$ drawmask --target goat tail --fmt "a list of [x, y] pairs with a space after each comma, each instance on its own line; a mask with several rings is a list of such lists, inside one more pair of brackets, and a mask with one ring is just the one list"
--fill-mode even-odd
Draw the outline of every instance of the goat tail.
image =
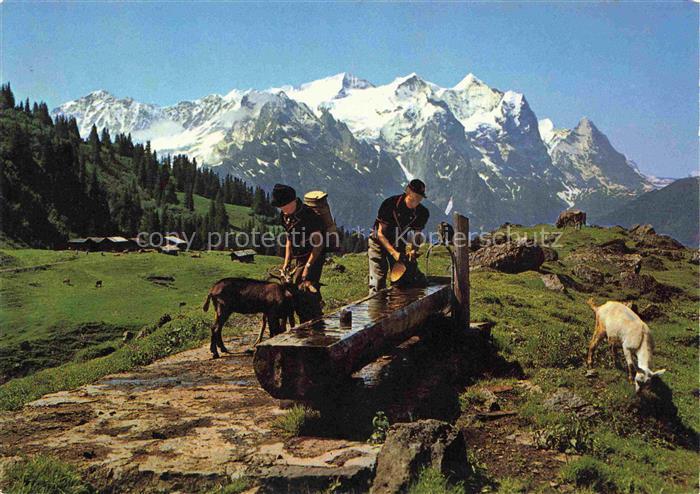
[[206, 298], [203, 307], [203, 311], [206, 312], [208, 311], [210, 301], [212, 298], [211, 294], [209, 293]]
[[594, 312], [596, 312], [598, 307], [595, 305], [594, 300], [592, 297], [587, 300], [587, 303], [591, 308]]

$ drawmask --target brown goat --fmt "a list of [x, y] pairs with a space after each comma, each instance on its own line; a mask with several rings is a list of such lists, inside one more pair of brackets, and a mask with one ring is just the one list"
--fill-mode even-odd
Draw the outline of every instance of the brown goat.
[[255, 344], [259, 343], [267, 322], [271, 337], [286, 331], [287, 320], [293, 327], [294, 323], [294, 294], [298, 289], [287, 277], [279, 283], [243, 278], [224, 278], [215, 283], [210, 290], [203, 305], [203, 310], [207, 311], [211, 300], [216, 312], [216, 318], [211, 329], [211, 338], [210, 349], [214, 359], [219, 357], [217, 347], [223, 352], [229, 353], [222, 340], [222, 328], [232, 313], [252, 314], [259, 313], [263, 314], [262, 326], [259, 337]]

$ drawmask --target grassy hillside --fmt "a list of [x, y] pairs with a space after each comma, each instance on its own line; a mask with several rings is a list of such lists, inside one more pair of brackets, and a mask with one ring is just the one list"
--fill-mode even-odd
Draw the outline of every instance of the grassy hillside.
[[[71, 360], [78, 350], [119, 338], [125, 330], [134, 330], [157, 319], [164, 313], [175, 314], [184, 309], [201, 306], [205, 293], [214, 281], [225, 276], [260, 276], [279, 259], [272, 257], [258, 256], [256, 265], [233, 263], [226, 252], [203, 252], [200, 259], [184, 253], [178, 256], [168, 256], [158, 253], [131, 253], [123, 255], [92, 253], [88, 255], [61, 251], [19, 249], [0, 251], [5, 266], [32, 266], [56, 262], [45, 269], [21, 272], [7, 271], [0, 273], [0, 368], [3, 374], [23, 368], [30, 371]], [[173, 281], [159, 283], [148, 279], [153, 276], [172, 277]], [[95, 288], [96, 280], [102, 280], [102, 288]]]
[[[251, 213], [252, 211], [250, 207], [231, 204], [225, 204], [225, 207], [228, 214], [230, 223], [233, 227], [242, 228], [251, 218]], [[212, 200], [197, 194], [193, 195], [195, 209], [195, 213], [205, 216], [209, 210], [210, 204]], [[177, 197], [180, 205], [184, 204], [185, 192], [177, 192]]]
[[697, 246], [700, 242], [700, 219], [698, 213], [700, 209], [700, 177], [690, 177], [678, 180], [661, 189], [648, 192], [618, 208], [602, 218], [599, 223], [604, 225], [617, 224], [627, 227], [637, 224], [651, 223], [658, 233], [668, 234], [689, 246]]
[[[462, 395], [463, 423], [468, 423], [471, 436], [494, 442], [515, 433], [542, 446], [543, 454], [551, 449], [570, 456], [553, 480], [575, 486], [583, 492], [697, 492], [698, 436], [700, 417], [698, 405], [697, 310], [700, 293], [698, 287], [698, 267], [688, 262], [692, 253], [686, 250], [677, 260], [659, 255], [652, 270], [643, 262], [641, 272], [680, 290], [669, 300], [661, 303], [652, 296], [616, 286], [611, 280], [596, 286], [589, 284], [574, 274], [577, 261], [574, 254], [606, 241], [621, 238], [632, 250], [636, 246], [623, 229], [584, 228], [580, 231], [566, 230], [555, 247], [560, 256], [560, 260], [544, 263], [542, 271], [556, 274], [578, 286], [560, 294], [547, 289], [538, 273], [532, 272], [510, 275], [494, 272], [472, 273], [472, 319], [495, 321], [494, 342], [499, 355], [512, 364], [522, 367], [524, 381], [486, 369]], [[601, 344], [596, 354], [594, 374], [586, 376], [585, 358], [595, 319], [586, 301], [590, 296], [600, 305], [607, 300], [629, 300], [644, 308], [650, 305], [658, 307], [663, 315], [648, 321], [656, 343], [652, 368], [667, 368], [668, 372], [639, 395], [635, 395], [633, 385], [627, 382], [621, 354], [617, 369], [612, 361], [606, 343]], [[482, 455], [481, 461], [506, 478], [492, 478], [495, 483], [517, 488], [512, 492], [548, 492], [543, 473], [533, 470], [532, 461], [547, 463], [543, 458], [529, 458], [518, 468], [512, 467], [521, 460], [504, 446], [497, 453], [505, 452], [510, 466], [490, 453]], [[484, 392], [509, 385], [513, 389], [497, 396], [500, 408], [518, 411], [517, 419], [498, 426], [484, 426], [472, 419], [474, 410], [482, 404]], [[592, 410], [592, 416], [546, 403], [557, 392], [574, 393]], [[516, 234], [532, 234], [542, 227], [513, 229]], [[517, 480], [512, 479], [513, 471], [519, 472]], [[603, 271], [605, 266], [593, 265]]]
[[[689, 262], [693, 251], [655, 252], [641, 250], [624, 229], [586, 227], [579, 231], [567, 229], [553, 246], [560, 259], [543, 264], [541, 272], [557, 274], [570, 286], [565, 294], [546, 289], [538, 272], [513, 275], [490, 271], [471, 272], [472, 319], [495, 321], [492, 344], [470, 346], [461, 357], [471, 365], [470, 385], [459, 391], [463, 414], [456, 423], [464, 430], [473, 463], [480, 473], [473, 481], [475, 489], [508, 492], [579, 492], [676, 493], [697, 492], [698, 436], [699, 427], [697, 346], [698, 266]], [[10, 297], [3, 296], [1, 328], [24, 328], [24, 334], [3, 334], [2, 345], [16, 344], [42, 327], [43, 338], [52, 333], [51, 324], [42, 321], [70, 320], [73, 325], [96, 320], [123, 327], [145, 323], [150, 335], [123, 346], [116, 338], [114, 352], [104, 357], [79, 360], [0, 385], [0, 407], [13, 408], [44, 393], [78, 386], [111, 372], [128, 369], [206, 340], [209, 317], [198, 308], [211, 282], [223, 275], [247, 275], [259, 277], [279, 259], [260, 257], [255, 265], [232, 264], [223, 254], [209, 252], [200, 259], [143, 254], [116, 257], [91, 254], [41, 271], [2, 276]], [[653, 305], [658, 313], [647, 321], [657, 343], [652, 368], [668, 368], [668, 372], [637, 396], [622, 367], [615, 367], [604, 342], [596, 354], [594, 373], [587, 373], [584, 361], [595, 318], [585, 301], [591, 296], [599, 305], [608, 299], [635, 301], [641, 310]], [[670, 287], [670, 296], [660, 301], [656, 292], [621, 286], [611, 264], [586, 262], [606, 276], [605, 283], [590, 283], [580, 276], [583, 256], [597, 245], [617, 238], [643, 256], [641, 272]], [[366, 255], [352, 254], [338, 259], [347, 271], [324, 270], [326, 311], [366, 294]], [[499, 408], [515, 412], [514, 416], [486, 422], [476, 417], [491, 392]], [[256, 331], [257, 318], [233, 317], [225, 332]], [[176, 278], [169, 289], [143, 279], [149, 274], [169, 274]], [[431, 274], [443, 273], [448, 264], [445, 254], [436, 252], [431, 258]], [[556, 394], [575, 395], [578, 404], [573, 408], [550, 404]], [[511, 234], [526, 235], [554, 230], [549, 224], [526, 228], [512, 228]], [[32, 302], [31, 281], [50, 288], [52, 293]], [[180, 313], [174, 320], [157, 329], [153, 323], [163, 312]], [[94, 289], [94, 279], [99, 276], [106, 283], [102, 291]], [[62, 286], [62, 277], [75, 278], [75, 287]], [[23, 253], [14, 262], [23, 264], [31, 254]], [[181, 300], [188, 304], [181, 311], [178, 306]]]
[[[129, 135], [110, 136], [105, 128], [99, 136], [95, 125], [86, 140], [80, 136], [75, 118], [58, 117], [53, 121], [44, 102], [32, 109], [12, 106], [9, 86], [2, 85], [6, 100], [0, 113], [0, 154], [3, 164], [0, 170], [0, 247], [19, 247], [52, 248], [63, 245], [70, 236], [134, 235], [142, 231], [225, 232], [232, 224], [240, 229], [249, 224], [248, 205], [260, 215], [275, 216], [275, 210], [269, 203], [269, 197], [262, 189], [250, 187], [242, 180], [229, 176], [223, 179], [208, 169], [198, 168], [197, 164], [184, 155], [158, 157], [149, 144], [133, 143]], [[275, 221], [258, 215], [255, 222], [258, 230]], [[226, 222], [226, 212], [231, 220]]]

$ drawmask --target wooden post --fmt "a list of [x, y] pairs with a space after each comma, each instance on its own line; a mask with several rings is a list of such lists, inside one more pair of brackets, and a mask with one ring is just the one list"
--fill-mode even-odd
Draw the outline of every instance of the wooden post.
[[470, 316], [470, 310], [469, 306], [470, 300], [469, 263], [469, 219], [455, 211], [453, 218], [455, 231], [454, 240], [455, 255], [454, 278], [454, 290], [452, 298], [452, 313], [454, 328], [459, 329], [469, 328]]

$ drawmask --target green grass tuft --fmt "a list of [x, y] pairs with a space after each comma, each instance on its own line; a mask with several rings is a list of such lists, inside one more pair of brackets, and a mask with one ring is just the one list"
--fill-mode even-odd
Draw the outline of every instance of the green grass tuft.
[[272, 427], [291, 437], [305, 435], [309, 433], [318, 422], [320, 418], [320, 413], [302, 405], [295, 405], [284, 414], [280, 416], [274, 421]]
[[591, 488], [596, 492], [604, 493], [611, 492], [615, 492], [615, 486], [608, 468], [603, 462], [590, 456], [583, 456], [565, 465], [561, 472], [562, 481], [563, 480], [579, 487]]
[[408, 494], [465, 494], [465, 488], [461, 482], [453, 485], [449, 481], [438, 469], [432, 468], [427, 468], [422, 470], [416, 482], [409, 487]]
[[246, 478], [242, 477], [234, 480], [229, 483], [224, 485], [220, 485], [208, 491], [207, 490], [207, 494], [239, 494], [250, 488], [250, 481]]
[[88, 494], [96, 492], [89, 484], [83, 481], [80, 475], [74, 467], [52, 457], [42, 455], [23, 459], [11, 464], [6, 470], [2, 480], [2, 484], [8, 494]]

